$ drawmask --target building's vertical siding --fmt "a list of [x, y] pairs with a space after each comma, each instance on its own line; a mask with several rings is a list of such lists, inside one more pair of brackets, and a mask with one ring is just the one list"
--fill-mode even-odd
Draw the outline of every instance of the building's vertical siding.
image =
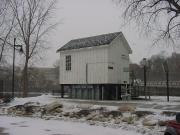
[[106, 62], [100, 62], [98, 63], [89, 63], [87, 66], [88, 73], [86, 74], [88, 75], [87, 79], [87, 83], [90, 84], [99, 84], [108, 83], [108, 63]]
[[127, 43], [125, 41], [124, 43], [123, 37], [124, 39], [123, 35], [119, 35], [111, 44], [109, 47], [108, 54], [108, 59], [109, 63], [113, 63], [110, 65], [113, 66], [113, 69], [109, 69], [108, 72], [108, 82], [111, 83], [116, 84], [120, 84], [124, 82], [125, 80], [128, 84], [129, 82], [129, 72], [124, 71], [124, 69], [128, 69], [129, 67], [129, 52], [125, 46], [123, 44]]
[[[72, 50], [61, 52], [60, 53], [60, 84], [91, 84], [108, 83], [108, 69], [107, 65], [108, 59], [108, 50], [106, 45], [102, 45], [104, 46], [97, 47], [80, 49], [76, 50]], [[71, 59], [72, 63], [71, 66], [71, 71], [66, 71], [65, 66], [65, 56], [67, 55], [71, 55]]]

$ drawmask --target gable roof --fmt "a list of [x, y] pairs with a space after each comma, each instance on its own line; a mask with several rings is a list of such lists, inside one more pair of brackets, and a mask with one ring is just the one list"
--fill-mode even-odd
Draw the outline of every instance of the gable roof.
[[57, 52], [62, 51], [76, 49], [84, 48], [89, 47], [99, 46], [106, 45], [110, 44], [120, 33], [121, 35], [121, 32], [114, 32], [116, 33], [112, 33], [95, 36], [89, 37], [84, 38], [76, 39], [70, 41], [59, 49], [58, 48]]

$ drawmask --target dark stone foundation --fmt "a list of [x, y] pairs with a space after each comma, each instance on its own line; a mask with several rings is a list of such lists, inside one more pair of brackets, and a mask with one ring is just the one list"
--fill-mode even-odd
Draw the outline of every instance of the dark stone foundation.
[[98, 100], [119, 100], [123, 99], [121, 98], [123, 93], [123, 89], [122, 88], [126, 85], [122, 84], [67, 84], [69, 85], [62, 84], [61, 87], [61, 97], [63, 97], [64, 91], [68, 91], [69, 95], [69, 98], [76, 99], [81, 99]]

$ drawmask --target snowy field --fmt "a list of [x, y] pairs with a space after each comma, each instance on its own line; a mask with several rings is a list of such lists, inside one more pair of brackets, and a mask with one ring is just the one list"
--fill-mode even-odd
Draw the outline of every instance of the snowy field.
[[[85, 100], [63, 99], [59, 97], [54, 96], [50, 95], [42, 95], [42, 96], [23, 98], [15, 98], [11, 103], [5, 104], [0, 104], [0, 135], [33, 135], [31, 134], [38, 135], [95, 135], [93, 134], [102, 135], [143, 135], [163, 135], [163, 131], [167, 128], [162, 124], [167, 121], [175, 119], [175, 113], [180, 112], [180, 97], [170, 97], [170, 102], [166, 102], [166, 97], [151, 97], [151, 100], [147, 101], [141, 100], [119, 101], [97, 101]], [[31, 114], [25, 109], [30, 109]]]
[[61, 121], [53, 120], [46, 120], [35, 118], [30, 118], [14, 117], [0, 116], [0, 127], [1, 127], [5, 128], [4, 133], [8, 133], [10, 135], [141, 135], [141, 134], [133, 132], [134, 131], [128, 131], [120, 129], [116, 129], [107, 127], [97, 126], [91, 126], [85, 123], [78, 123]]

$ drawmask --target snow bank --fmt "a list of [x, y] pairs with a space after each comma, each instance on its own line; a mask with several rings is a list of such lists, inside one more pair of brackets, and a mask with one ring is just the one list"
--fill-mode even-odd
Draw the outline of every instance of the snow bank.
[[22, 105], [28, 102], [37, 102], [41, 104], [39, 105], [43, 105], [48, 104], [54, 101], [55, 101], [55, 99], [52, 95], [48, 94], [49, 95], [43, 95], [35, 97], [20, 98], [14, 98], [14, 99], [10, 104], [10, 106], [21, 105]]
[[[174, 107], [179, 105], [180, 101], [179, 97], [172, 98], [175, 99], [168, 103], [165, 101], [166, 97], [150, 97], [153, 99], [150, 101], [133, 101], [135, 100], [129, 101], [92, 101], [84, 100], [66, 99], [62, 99], [56, 96], [48, 95], [40, 95], [42, 96], [23, 98], [16, 98], [7, 106], [3, 107], [7, 109], [10, 107], [18, 105], [22, 105], [29, 102], [38, 103], [40, 107], [56, 102], [63, 105], [62, 109], [62, 113], [54, 114], [42, 115], [42, 119], [43, 118], [47, 120], [40, 119], [24, 118], [5, 117], [0, 116], [0, 127], [9, 128], [9, 133], [16, 134], [20, 135], [25, 133], [28, 135], [25, 131], [30, 131], [36, 129], [29, 134], [47, 135], [46, 134], [54, 135], [52, 134], [75, 135], [75, 134], [82, 135], [100, 134], [107, 135], [105, 134], [111, 135], [115, 135], [121, 133], [124, 135], [138, 134], [136, 132], [150, 135], [155, 134], [159, 135], [166, 127], [159, 127], [158, 124], [152, 128], [153, 127], [144, 127], [142, 123], [143, 119], [149, 119], [156, 122], [157, 124], [159, 120], [167, 121], [165, 120], [171, 120], [175, 118], [174, 116], [170, 116], [162, 115], [162, 111], [167, 110], [166, 107], [167, 105], [169, 108]], [[86, 116], [75, 118], [77, 117], [72, 117], [75, 113], [81, 110], [91, 110], [99, 108], [105, 108], [105, 110], [110, 111], [114, 110], [117, 111], [119, 107], [125, 105], [130, 105], [135, 106], [136, 110], [134, 111], [149, 111], [154, 113], [143, 117], [139, 117], [138, 119], [133, 121], [133, 124], [128, 124], [128, 122], [124, 122], [121, 120], [125, 117], [132, 117], [136, 118], [134, 113], [123, 113], [123, 116], [116, 119], [109, 116], [110, 120], [104, 122], [96, 120], [88, 120]], [[102, 120], [107, 117], [100, 118], [101, 114], [92, 113], [97, 117]], [[90, 126], [86, 123], [92, 124], [92, 122], [94, 126]], [[70, 115], [66, 116], [67, 112]], [[132, 130], [130, 131], [125, 131], [123, 130]], [[27, 121], [24, 124], [23, 121]], [[15, 125], [10, 123], [14, 123], [15, 121]], [[109, 126], [105, 128], [103, 126]], [[35, 132], [37, 128], [37, 134]], [[111, 129], [111, 124], [113, 128]], [[116, 127], [118, 129], [113, 129]], [[176, 107], [173, 111], [175, 111]], [[1, 107], [0, 112], [1, 114]], [[73, 122], [71, 121], [76, 120]]]

